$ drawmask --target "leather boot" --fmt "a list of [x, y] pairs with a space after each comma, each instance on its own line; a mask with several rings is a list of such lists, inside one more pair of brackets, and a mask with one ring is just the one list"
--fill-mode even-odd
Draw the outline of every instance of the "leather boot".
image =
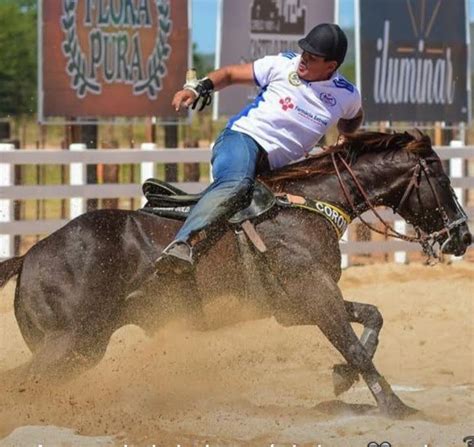
[[155, 274], [159, 275], [172, 274], [182, 274], [191, 272], [194, 268], [194, 264], [192, 248], [188, 243], [179, 241], [174, 241], [165, 248], [159, 258], [155, 262]]

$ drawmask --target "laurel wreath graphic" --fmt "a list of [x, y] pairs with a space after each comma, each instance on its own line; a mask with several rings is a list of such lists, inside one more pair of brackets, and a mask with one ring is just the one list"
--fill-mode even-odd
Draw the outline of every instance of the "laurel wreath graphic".
[[169, 0], [155, 0], [159, 16], [159, 32], [157, 36], [155, 47], [153, 52], [148, 59], [147, 67], [148, 73], [148, 77], [146, 81], [135, 84], [133, 90], [135, 94], [140, 94], [147, 91], [149, 98], [156, 99], [158, 91], [162, 90], [162, 79], [167, 73], [167, 69], [164, 61], [169, 58], [171, 51], [171, 47], [168, 43], [168, 38], [171, 32], [170, 7]]
[[87, 91], [96, 94], [101, 93], [101, 85], [94, 80], [86, 75], [86, 60], [84, 55], [81, 50], [77, 35], [75, 23], [75, 17], [74, 13], [77, 5], [77, 0], [64, 0], [64, 14], [62, 18], [62, 25], [63, 29], [66, 34], [66, 41], [63, 42], [62, 49], [64, 53], [68, 58], [68, 64], [66, 70], [68, 74], [72, 77], [72, 87], [76, 90], [79, 97], [82, 98], [85, 96]]
[[[61, 23], [66, 36], [66, 40], [62, 46], [63, 52], [68, 59], [66, 70], [68, 74], [72, 79], [71, 84], [73, 89], [77, 91], [78, 96], [83, 99], [88, 92], [96, 94], [100, 94], [102, 89], [100, 84], [93, 78], [87, 76], [87, 66], [86, 59], [81, 49], [77, 34], [75, 22], [75, 12], [78, 0], [63, 0], [64, 12]], [[167, 69], [164, 61], [168, 59], [171, 53], [171, 47], [168, 43], [172, 23], [170, 17], [171, 7], [170, 9], [169, 0], [155, 0], [155, 2], [159, 16], [158, 21], [159, 28], [153, 52], [149, 57], [147, 63], [147, 79], [134, 85], [133, 90], [134, 94], [140, 94], [147, 93], [150, 98], [156, 99], [158, 93], [162, 88], [162, 79], [167, 73]]]

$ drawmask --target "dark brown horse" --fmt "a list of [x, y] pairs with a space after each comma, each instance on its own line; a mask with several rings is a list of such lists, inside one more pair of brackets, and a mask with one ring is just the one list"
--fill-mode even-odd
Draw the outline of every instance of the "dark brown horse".
[[[217, 242], [201, 256], [195, 274], [184, 277], [153, 277], [153, 261], [178, 231], [180, 222], [137, 211], [103, 210], [83, 214], [32, 247], [25, 256], [9, 259], [0, 265], [0, 287], [16, 274], [15, 314], [24, 339], [33, 353], [32, 361], [24, 368], [31, 374], [56, 378], [69, 377], [97, 364], [103, 356], [112, 333], [125, 324], [136, 324], [151, 332], [168, 319], [194, 310], [198, 316], [204, 301], [229, 292], [246, 299], [250, 296], [284, 325], [317, 325], [348, 363], [335, 368], [336, 392], [345, 391], [360, 374], [367, 384], [382, 413], [399, 417], [410, 411], [394, 393], [372, 363], [383, 318], [374, 306], [345, 301], [337, 285], [341, 273], [339, 242], [331, 223], [319, 214], [296, 208], [281, 208], [268, 219], [258, 224], [257, 229], [268, 249], [266, 253], [247, 257], [230, 227]], [[465, 215], [458, 203], [438, 157], [432, 149], [429, 138], [423, 135], [362, 133], [340, 145], [327, 149], [324, 153], [277, 172], [265, 180], [275, 188], [292, 194], [326, 201], [343, 210], [353, 218], [373, 206], [388, 206], [395, 210], [416, 228], [418, 241], [427, 249], [436, 243], [440, 243], [443, 252], [462, 255], [471, 241]], [[362, 323], [365, 329], [360, 341], [351, 327], [350, 322]]]

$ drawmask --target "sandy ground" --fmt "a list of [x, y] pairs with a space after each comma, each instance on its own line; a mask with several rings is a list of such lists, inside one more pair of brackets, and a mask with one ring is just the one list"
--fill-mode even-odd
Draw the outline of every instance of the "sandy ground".
[[[344, 272], [341, 286], [346, 298], [377, 305], [386, 319], [375, 363], [405, 402], [422, 411], [408, 420], [398, 421], [385, 418], [372, 409], [373, 400], [362, 382], [337, 399], [332, 392], [331, 367], [342, 359], [315, 327], [283, 328], [273, 318], [237, 323], [209, 332], [192, 331], [182, 322], [172, 323], [150, 340], [138, 327], [127, 326], [115, 333], [105, 358], [98, 366], [71, 383], [46, 390], [10, 388], [0, 380], [0, 440], [0, 447], [31, 446], [42, 442], [44, 447], [117, 445], [142, 446], [235, 446], [306, 445], [328, 447], [365, 447], [371, 441], [391, 443], [393, 447], [464, 446], [463, 438], [474, 433], [474, 263], [458, 262], [451, 265], [426, 266], [415, 264], [404, 266], [390, 264], [351, 268]], [[16, 325], [12, 311], [14, 282], [10, 282], [0, 294], [0, 373], [27, 361], [29, 354]], [[231, 313], [230, 308], [209, 309], [209, 316]], [[26, 426], [43, 426], [37, 429], [17, 428]], [[51, 425], [64, 428], [55, 432]], [[74, 437], [75, 433], [89, 438]]]

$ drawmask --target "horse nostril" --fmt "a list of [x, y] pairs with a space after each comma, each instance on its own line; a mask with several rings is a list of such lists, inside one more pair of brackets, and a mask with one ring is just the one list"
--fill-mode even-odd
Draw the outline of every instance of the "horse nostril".
[[468, 232], [463, 235], [462, 240], [463, 244], [465, 244], [467, 246], [471, 245], [472, 241], [472, 237], [471, 233]]

